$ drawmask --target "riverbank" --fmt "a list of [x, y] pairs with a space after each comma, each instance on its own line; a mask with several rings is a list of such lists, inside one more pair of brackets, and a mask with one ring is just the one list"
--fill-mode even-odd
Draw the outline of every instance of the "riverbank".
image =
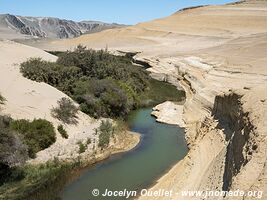
[[106, 148], [102, 150], [99, 148], [91, 154], [91, 153], [81, 155], [80, 158], [82, 162], [83, 162], [85, 166], [88, 166], [104, 160], [109, 158], [112, 155], [120, 153], [127, 152], [135, 148], [139, 143], [141, 139], [141, 135], [139, 133], [130, 131], [122, 131], [124, 132], [117, 133], [111, 140], [110, 145]]
[[188, 151], [184, 137], [184, 130], [174, 125], [169, 125], [156, 122], [155, 118], [151, 115], [152, 108], [143, 108], [132, 112], [128, 118], [127, 122], [130, 130], [142, 133], [142, 140], [138, 147], [131, 151], [113, 156], [109, 159], [103, 162], [101, 162], [86, 170], [79, 176], [79, 178], [66, 185], [62, 193], [62, 199], [67, 200], [78, 199], [82, 200], [91, 199], [98, 199], [117, 200], [121, 198], [117, 197], [96, 197], [92, 196], [92, 190], [97, 188], [102, 194], [107, 189], [112, 191], [125, 189], [134, 190], [138, 190], [149, 186], [172, 166], [184, 157]]
[[56, 158], [43, 164], [36, 163], [27, 165], [18, 170], [18, 173], [21, 173], [23, 177], [17, 179], [21, 179], [4, 185], [0, 187], [0, 200], [13, 199], [43, 200], [50, 199], [57, 199], [59, 193], [66, 184], [67, 183], [76, 178], [82, 173], [82, 171], [99, 162], [103, 161], [111, 156], [115, 154], [124, 152], [129, 151], [133, 149], [139, 144], [140, 140], [140, 134], [135, 132], [129, 131], [124, 131], [126, 132], [117, 133], [115, 137], [112, 141], [110, 146], [104, 150], [100, 150], [100, 149], [90, 156], [85, 154], [79, 157], [72, 160], [64, 161], [60, 161]]

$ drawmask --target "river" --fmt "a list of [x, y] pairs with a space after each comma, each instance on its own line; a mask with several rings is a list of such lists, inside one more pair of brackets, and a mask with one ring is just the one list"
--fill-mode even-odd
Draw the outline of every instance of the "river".
[[[151, 111], [151, 108], [144, 108], [132, 112], [128, 118], [128, 124], [131, 131], [138, 132], [142, 135], [141, 141], [136, 148], [128, 152], [115, 155], [106, 160], [95, 165], [82, 173], [77, 179], [65, 186], [61, 194], [61, 198], [64, 200], [77, 200], [107, 199], [111, 200], [116, 199], [123, 199], [125, 198], [111, 197], [106, 198], [100, 195], [105, 192], [106, 189], [114, 191], [115, 190], [139, 190], [151, 186], [154, 182], [156, 180], [187, 154], [188, 150], [184, 136], [184, 130], [177, 126], [164, 124], [156, 122], [155, 118], [150, 115]], [[101, 194], [97, 197], [93, 196], [92, 191], [97, 188]]]

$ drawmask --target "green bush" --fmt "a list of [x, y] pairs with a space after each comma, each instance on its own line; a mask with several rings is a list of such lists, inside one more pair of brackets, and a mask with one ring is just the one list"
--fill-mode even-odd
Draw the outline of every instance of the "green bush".
[[64, 129], [63, 125], [59, 125], [57, 128], [58, 132], [60, 133], [63, 138], [68, 139], [68, 135], [66, 130]]
[[84, 153], [86, 151], [87, 147], [88, 146], [84, 144], [80, 141], [78, 142], [77, 143], [79, 147], [79, 154]]
[[23, 136], [23, 140], [24, 142], [28, 147], [28, 151], [30, 158], [34, 158], [37, 152], [47, 148], [51, 145], [56, 141], [56, 136], [55, 132], [54, 127], [51, 122], [48, 121], [43, 119], [35, 119], [31, 122], [28, 120], [21, 119], [23, 120], [15, 120], [11, 122], [11, 128], [19, 133]]
[[62, 89], [65, 89], [67, 85], [77, 78], [81, 77], [81, 71], [79, 68], [71, 66], [69, 67], [63, 67], [63, 66], [56, 63], [45, 61], [40, 58], [30, 58], [29, 60], [21, 64], [20, 70], [24, 77], [28, 78], [34, 81], [40, 82], [44, 82], [56, 87], [58, 87]]
[[108, 120], [102, 120], [99, 128], [99, 133], [100, 131], [99, 137], [99, 141], [98, 146], [102, 148], [102, 149], [108, 146], [110, 142], [110, 139], [114, 132], [114, 129], [112, 123]]
[[63, 122], [67, 124], [76, 124], [77, 122], [77, 115], [78, 109], [70, 99], [68, 98], [62, 97], [58, 102], [58, 107], [52, 109], [51, 114], [52, 112], [52, 116]]
[[81, 105], [80, 107], [82, 111], [96, 118], [101, 117], [113, 117], [126, 116], [130, 110], [127, 97], [125, 93], [114, 81], [106, 79], [101, 80], [92, 80], [80, 81], [75, 84], [76, 88], [75, 88], [73, 93], [76, 98], [77, 102]]

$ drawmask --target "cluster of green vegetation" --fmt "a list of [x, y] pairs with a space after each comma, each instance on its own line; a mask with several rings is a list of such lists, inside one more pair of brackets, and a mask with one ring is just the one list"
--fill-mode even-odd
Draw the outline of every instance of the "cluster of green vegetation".
[[87, 144], [82, 143], [82, 141], [78, 141], [80, 142], [77, 142], [77, 144], [79, 147], [79, 153], [78, 151], [79, 154], [84, 153], [87, 149]]
[[80, 154], [85, 152], [87, 150], [88, 146], [88, 145], [92, 143], [91, 138], [87, 138], [86, 142], [84, 144], [82, 141], [78, 141], [77, 144], [79, 148], [78, 154], [79, 153]]
[[33, 58], [21, 64], [21, 71], [24, 76], [35, 81], [48, 83], [62, 91], [71, 97], [80, 104], [80, 109], [84, 112], [96, 118], [103, 117], [108, 117], [117, 118], [124, 117], [128, 114], [130, 110], [143, 106], [153, 105], [168, 100], [179, 100], [182, 95], [175, 87], [165, 83], [151, 79], [147, 71], [140, 67], [133, 65], [129, 56], [117, 56], [110, 54], [105, 50], [96, 51], [88, 49], [82, 46], [78, 46], [73, 52], [57, 52], [58, 58], [57, 62], [50, 62], [44, 61], [38, 58]]
[[22, 137], [24, 142], [28, 147], [28, 151], [29, 157], [34, 158], [37, 152], [47, 148], [51, 145], [56, 141], [56, 136], [55, 132], [54, 127], [51, 122], [46, 121], [48, 120], [40, 119], [35, 119], [32, 121], [21, 119], [23, 120], [12, 120], [10, 124], [10, 128], [13, 130], [17, 131]]
[[64, 129], [63, 125], [59, 125], [57, 128], [58, 132], [60, 133], [63, 138], [68, 139], [68, 135], [66, 130]]
[[22, 199], [33, 200], [40, 199], [38, 200], [53, 199], [58, 199], [58, 193], [62, 188], [65, 184], [68, 177], [66, 175], [74, 169], [78, 168], [80, 164], [79, 162], [67, 163], [63, 163], [56, 160], [38, 165], [26, 165], [19, 167], [13, 168], [12, 176], [9, 180], [5, 181], [5, 184], [0, 185], [0, 200], [18, 200]]
[[110, 138], [113, 136], [114, 132], [114, 128], [112, 124], [109, 120], [102, 120], [100, 125], [98, 129], [95, 131], [99, 132], [99, 141], [98, 146], [103, 149], [104, 148], [108, 146], [110, 142]]
[[27, 120], [13, 120], [9, 117], [5, 116], [0, 116], [0, 185], [6, 182], [10, 181], [14, 181], [22, 177], [19, 166], [23, 165], [29, 157], [34, 158], [37, 152], [44, 149], [48, 147], [55, 142], [56, 139], [53, 125], [49, 122], [45, 120], [39, 119], [34, 120], [31, 122]]
[[70, 99], [68, 98], [62, 97], [58, 102], [58, 107], [52, 109], [51, 114], [52, 112], [52, 116], [53, 116], [59, 120], [67, 124], [76, 124], [77, 122], [77, 115], [78, 109]]

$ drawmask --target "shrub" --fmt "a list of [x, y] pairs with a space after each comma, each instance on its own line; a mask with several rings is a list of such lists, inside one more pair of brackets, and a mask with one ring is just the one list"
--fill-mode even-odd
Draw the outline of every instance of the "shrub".
[[78, 142], [77, 143], [79, 147], [79, 154], [84, 153], [86, 151], [87, 147], [87, 145], [85, 145], [80, 141]]
[[47, 83], [53, 86], [61, 87], [65, 88], [61, 85], [67, 84], [66, 83], [80, 77], [81, 75], [81, 71], [79, 68], [71, 66], [69, 67], [63, 67], [60, 65], [56, 63], [45, 61], [40, 58], [30, 58], [29, 60], [21, 64], [20, 70], [24, 77], [28, 78], [34, 81]]
[[99, 141], [98, 146], [102, 148], [103, 150], [103, 148], [108, 146], [110, 142], [110, 137], [113, 135], [114, 129], [111, 122], [108, 120], [102, 120], [100, 125], [99, 130], [100, 134], [99, 135]]
[[58, 132], [60, 133], [63, 138], [68, 139], [68, 135], [66, 130], [64, 129], [63, 125], [59, 125], [57, 128]]
[[0, 93], [0, 104], [3, 104], [5, 100], [5, 99]]
[[15, 120], [11, 122], [11, 128], [19, 133], [23, 136], [23, 140], [25, 144], [27, 144], [28, 148], [29, 148], [28, 152], [30, 157], [34, 158], [37, 152], [49, 147], [51, 145], [56, 141], [56, 136], [54, 128], [51, 122], [48, 121], [43, 119], [35, 119], [31, 122], [28, 120], [21, 119], [23, 120]]
[[67, 124], [76, 124], [77, 122], [77, 115], [78, 109], [70, 99], [64, 97], [58, 101], [58, 107], [52, 109], [52, 116], [63, 122]]
[[80, 107], [82, 111], [96, 118], [102, 117], [115, 117], [126, 116], [130, 110], [127, 95], [122, 88], [113, 80], [106, 79], [100, 80], [91, 79], [91, 80], [80, 81], [76, 83], [74, 88], [73, 93], [78, 103], [80, 103]]

